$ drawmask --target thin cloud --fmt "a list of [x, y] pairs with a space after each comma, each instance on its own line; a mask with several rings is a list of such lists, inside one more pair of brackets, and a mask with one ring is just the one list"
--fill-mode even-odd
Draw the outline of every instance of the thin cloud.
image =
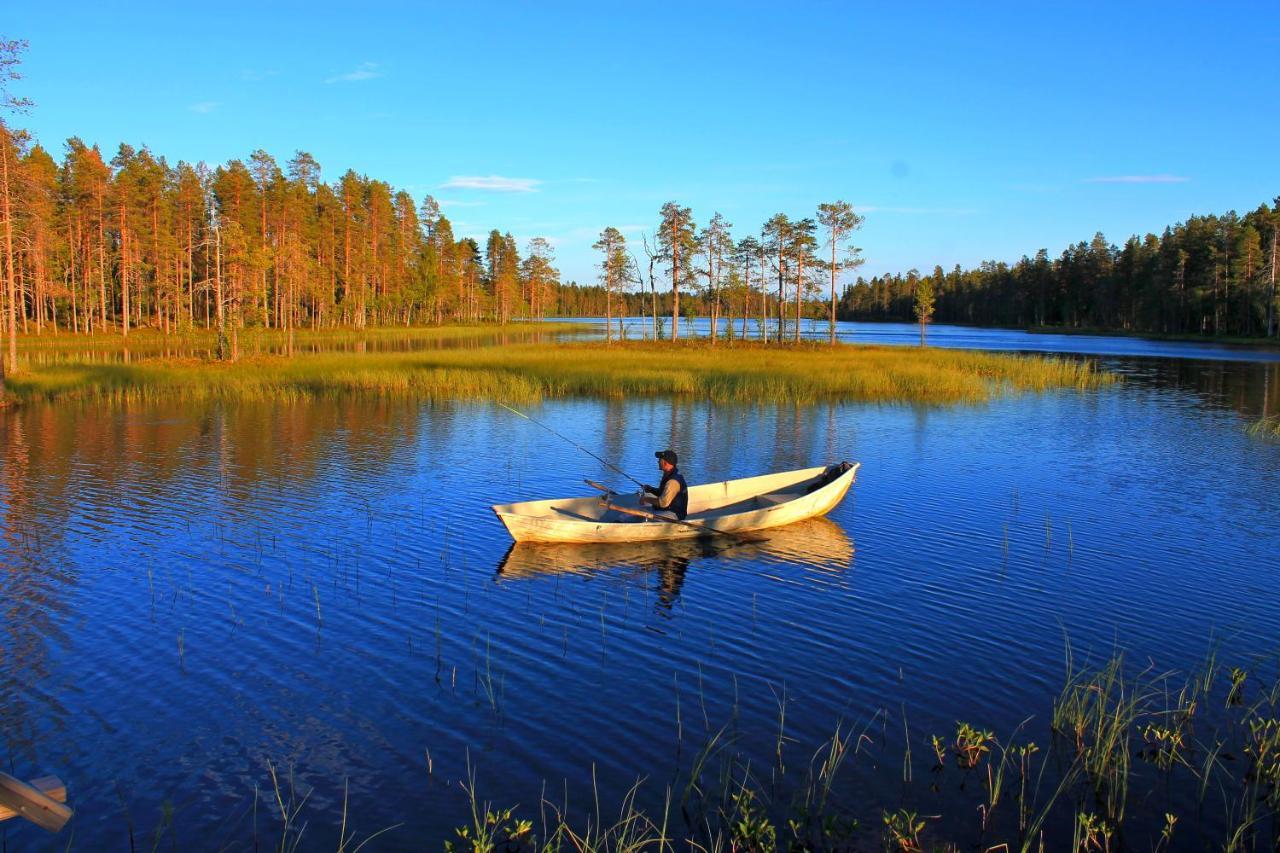
[[204, 101], [190, 104], [187, 109], [191, 112], [199, 114], [209, 114], [218, 108], [220, 102], [212, 101]]
[[442, 199], [435, 199], [439, 205], [443, 207], [455, 207], [457, 208], [485, 206], [487, 203], [483, 201], [475, 201], [451, 199]]
[[525, 178], [507, 177], [496, 175], [487, 176], [453, 176], [440, 187], [447, 189], [470, 189], [497, 192], [535, 192], [542, 181], [537, 179]]
[[1151, 175], [1134, 175], [1108, 176], [1088, 178], [1083, 181], [1086, 183], [1137, 184], [1157, 184], [1184, 183], [1190, 181], [1188, 177], [1169, 174], [1155, 174]]
[[330, 84], [340, 82], [358, 82], [365, 81], [383, 76], [377, 63], [371, 62], [364, 62], [354, 70], [346, 73], [332, 76], [326, 79], [325, 83]]

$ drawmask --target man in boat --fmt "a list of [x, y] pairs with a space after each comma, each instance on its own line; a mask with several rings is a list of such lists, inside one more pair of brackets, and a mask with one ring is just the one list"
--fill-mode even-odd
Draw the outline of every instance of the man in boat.
[[654, 452], [663, 475], [658, 487], [646, 484], [640, 498], [641, 508], [666, 518], [684, 520], [688, 512], [688, 489], [685, 479], [678, 469], [678, 458], [676, 453], [670, 449]]

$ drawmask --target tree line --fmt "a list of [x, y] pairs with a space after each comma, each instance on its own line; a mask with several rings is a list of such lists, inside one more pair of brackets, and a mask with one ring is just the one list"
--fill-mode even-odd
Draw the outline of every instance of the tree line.
[[1280, 241], [1280, 197], [1241, 216], [1236, 213], [1196, 216], [1165, 229], [1160, 235], [1132, 236], [1117, 248], [1101, 234], [1068, 247], [1054, 259], [1044, 249], [1011, 265], [995, 261], [984, 262], [977, 269], [944, 271], [938, 266], [927, 276], [915, 271], [857, 280], [843, 291], [838, 310], [842, 319], [909, 321], [918, 317], [917, 303], [921, 296], [932, 301], [932, 319], [962, 324], [1025, 327], [1053, 326], [1150, 333], [1267, 337], [1280, 336], [1280, 306], [1277, 302], [1278, 248]]

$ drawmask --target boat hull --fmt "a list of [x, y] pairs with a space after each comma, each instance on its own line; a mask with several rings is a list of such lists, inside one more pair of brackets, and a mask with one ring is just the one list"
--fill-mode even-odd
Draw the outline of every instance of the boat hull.
[[[819, 467], [695, 486], [689, 489], [690, 511], [686, 520], [700, 526], [696, 527], [660, 521], [633, 522], [603, 508], [598, 497], [556, 499], [493, 506], [494, 511], [516, 542], [606, 543], [691, 539], [718, 533], [764, 530], [823, 515], [839, 504], [852, 484], [861, 463], [854, 463], [832, 480], [810, 492], [806, 489], [820, 479], [828, 468]], [[610, 499], [612, 503], [629, 508], [639, 508], [635, 495], [618, 495]]]

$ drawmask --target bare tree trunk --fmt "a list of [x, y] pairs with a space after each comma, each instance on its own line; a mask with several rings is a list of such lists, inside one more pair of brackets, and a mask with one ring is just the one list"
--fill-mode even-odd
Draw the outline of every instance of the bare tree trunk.
[[128, 337], [130, 317], [129, 290], [129, 259], [130, 244], [128, 239], [127, 220], [127, 213], [122, 200], [120, 207], [120, 225], [121, 241], [120, 252], [121, 303], [122, 337]]
[[830, 337], [829, 341], [830, 345], [834, 346], [836, 342], [836, 277], [837, 273], [836, 258], [836, 251], [837, 241], [835, 233], [833, 231], [831, 243], [832, 248], [830, 272], [831, 272], [830, 283]]
[[679, 301], [679, 280], [680, 258], [679, 233], [673, 220], [672, 229], [672, 239], [673, 257], [672, 280], [673, 305], [672, 334], [671, 338], [673, 342], [678, 339]]
[[5, 327], [8, 338], [7, 364], [0, 368], [0, 393], [4, 392], [4, 381], [6, 376], [13, 375], [17, 369], [16, 330], [16, 275], [13, 246], [11, 203], [11, 188], [9, 168], [9, 152], [11, 145], [11, 139], [7, 128], [0, 126], [0, 175], [0, 200], [3, 204], [5, 240], [5, 259], [7, 299]]
[[801, 339], [800, 320], [801, 322], [801, 297], [803, 286], [803, 271], [804, 267], [803, 262], [803, 253], [797, 259], [796, 301], [795, 302], [795, 319], [796, 325], [794, 335], [794, 342], [798, 344]]
[[761, 243], [758, 256], [761, 274], [760, 278], [761, 296], [760, 308], [762, 340], [766, 345], [769, 341], [768, 328], [768, 318], [766, 270], [766, 258], [763, 243]]
[[1280, 230], [1280, 221], [1273, 226], [1273, 242], [1271, 256], [1270, 287], [1270, 293], [1268, 301], [1267, 320], [1267, 336], [1269, 337], [1275, 334], [1276, 285], [1277, 269], [1277, 235]]
[[215, 233], [215, 270], [214, 283], [216, 306], [217, 340], [217, 352], [219, 360], [225, 360], [229, 357], [226, 348], [226, 327], [222, 280], [221, 249], [221, 229], [220, 224], [216, 224], [214, 229]]
[[786, 300], [784, 286], [784, 253], [780, 247], [778, 254], [778, 325], [777, 342], [782, 343], [785, 333], [784, 323]]

